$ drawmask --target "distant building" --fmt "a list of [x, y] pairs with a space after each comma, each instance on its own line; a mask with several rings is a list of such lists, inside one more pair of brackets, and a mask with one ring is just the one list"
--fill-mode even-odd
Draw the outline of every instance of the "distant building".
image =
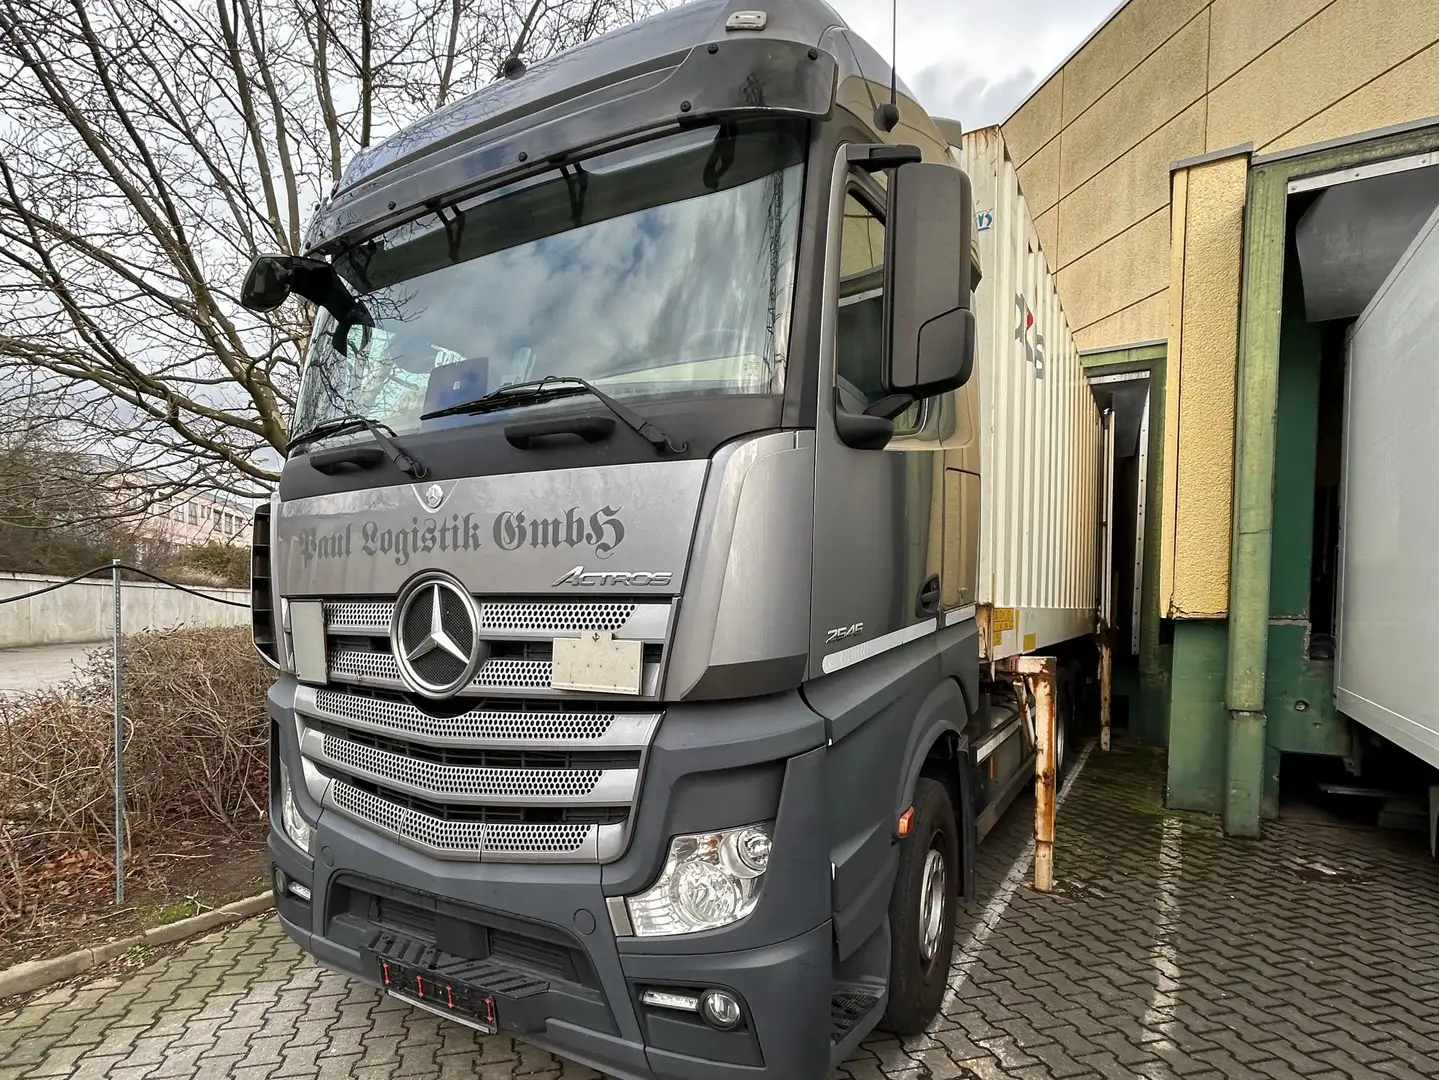
[[191, 546], [214, 541], [230, 544], [248, 546], [251, 541], [251, 511], [248, 506], [212, 493], [196, 493], [156, 502], [147, 509], [141, 521], [140, 533], [147, 538], [166, 541], [182, 546]]
[[151, 471], [129, 468], [122, 462], [101, 455], [85, 454], [80, 459], [91, 466], [103, 485], [117, 493], [118, 510], [129, 511], [133, 507], [137, 536], [145, 540], [163, 542], [179, 546], [194, 546], [214, 541], [223, 543], [248, 546], [251, 541], [252, 508], [244, 502], [217, 492], [178, 490], [168, 497], [162, 496], [173, 487], [164, 477]]

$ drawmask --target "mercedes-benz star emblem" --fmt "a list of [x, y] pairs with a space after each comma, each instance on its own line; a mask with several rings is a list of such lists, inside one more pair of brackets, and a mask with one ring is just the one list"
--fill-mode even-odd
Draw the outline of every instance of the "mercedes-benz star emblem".
[[443, 488], [438, 484], [432, 484], [424, 491], [424, 500], [427, 506], [431, 509], [437, 509], [442, 503], [444, 496]]
[[391, 644], [403, 681], [416, 692], [432, 698], [448, 698], [468, 685], [488, 651], [478, 634], [479, 620], [474, 600], [459, 583], [445, 575], [430, 573], [414, 579], [403, 591], [397, 601], [391, 627]]

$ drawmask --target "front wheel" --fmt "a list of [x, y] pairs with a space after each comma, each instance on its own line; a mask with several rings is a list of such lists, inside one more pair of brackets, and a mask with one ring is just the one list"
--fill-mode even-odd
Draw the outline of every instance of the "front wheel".
[[953, 949], [958, 895], [959, 849], [956, 815], [946, 786], [935, 780], [921, 776], [916, 787], [912, 832], [901, 842], [899, 866], [890, 906], [891, 956], [888, 1005], [881, 1026], [894, 1034], [910, 1035], [922, 1033], [938, 1013], [945, 993]]

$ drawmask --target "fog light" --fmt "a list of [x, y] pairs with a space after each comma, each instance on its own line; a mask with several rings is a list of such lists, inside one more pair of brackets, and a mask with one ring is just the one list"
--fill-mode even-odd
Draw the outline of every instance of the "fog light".
[[288, 880], [285, 874], [279, 867], [274, 867], [274, 891], [276, 896], [284, 896], [288, 890]]
[[738, 1026], [742, 1018], [742, 1011], [738, 1000], [731, 994], [722, 990], [709, 990], [701, 997], [700, 1008], [702, 1017], [712, 1026], [721, 1030], [731, 1030]]

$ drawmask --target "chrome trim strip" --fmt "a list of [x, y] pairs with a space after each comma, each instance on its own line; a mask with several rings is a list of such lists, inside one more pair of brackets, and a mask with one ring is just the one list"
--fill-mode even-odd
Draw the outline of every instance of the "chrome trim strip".
[[822, 661], [822, 671], [826, 674], [833, 673], [898, 647], [929, 635], [936, 631], [937, 623], [932, 617], [924, 621], [880, 636], [874, 639], [826, 655]]
[[[399, 843], [433, 857], [449, 861], [586, 863], [610, 861], [622, 854], [625, 825], [532, 825], [445, 821], [364, 792], [340, 780], [334, 780], [326, 794], [324, 806], [354, 820]], [[440, 844], [430, 842], [426, 837], [438, 839]]]
[[997, 750], [1000, 746], [1020, 730], [1020, 716], [1016, 713], [1001, 727], [992, 731], [985, 736], [974, 747], [974, 759], [976, 764], [983, 762]]
[[[635, 699], [620, 695], [581, 695], [551, 688], [551, 662], [547, 660], [525, 660], [506, 658], [491, 658], [481, 665], [474, 678], [457, 696], [513, 696], [574, 699], [632, 700], [656, 697], [660, 680], [660, 662], [645, 662], [641, 692]], [[397, 663], [390, 653], [340, 649], [329, 653], [329, 673], [332, 682], [402, 691], [407, 689], [401, 680]], [[502, 678], [501, 672], [509, 673], [511, 682], [491, 681]], [[375, 673], [367, 674], [362, 667], [370, 667]]]
[[630, 806], [637, 796], [639, 769], [541, 769], [451, 766], [412, 758], [356, 743], [309, 728], [302, 735], [301, 750], [306, 757], [333, 770], [381, 784], [386, 787], [440, 803], [458, 805], [529, 806]]
[[475, 748], [612, 751], [623, 750], [646, 751], [663, 716], [655, 712], [629, 714], [595, 710], [574, 711], [528, 711], [476, 708], [452, 717], [432, 717], [407, 702], [340, 691], [301, 686], [296, 689], [295, 710], [306, 717], [328, 721], [338, 725], [401, 738], [430, 745]]
[[620, 937], [629, 937], [634, 936], [633, 927], [627, 909], [624, 897], [607, 897], [605, 902], [615, 936]]
[[976, 605], [971, 604], [966, 606], [946, 611], [943, 616], [943, 625], [947, 628], [954, 625], [971, 620], [976, 616]]

